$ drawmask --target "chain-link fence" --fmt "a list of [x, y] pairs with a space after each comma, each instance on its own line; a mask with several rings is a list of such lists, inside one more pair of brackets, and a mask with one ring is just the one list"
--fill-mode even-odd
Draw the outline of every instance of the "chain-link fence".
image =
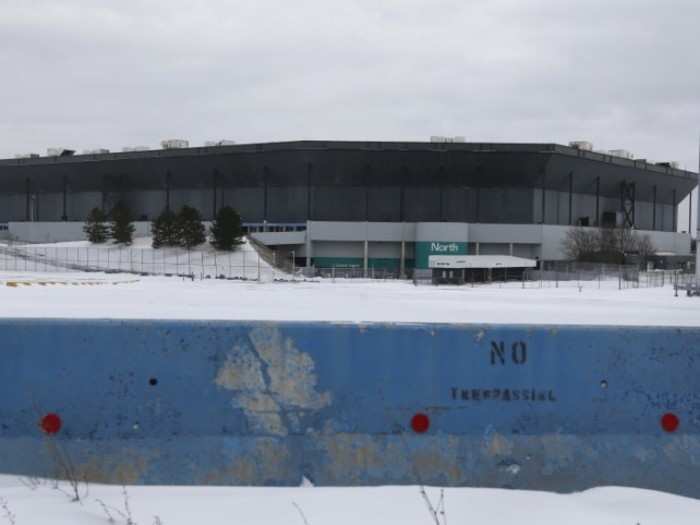
[[686, 277], [682, 270], [663, 270], [641, 271], [637, 265], [618, 265], [578, 262], [552, 261], [543, 261], [538, 269], [527, 269], [523, 275], [523, 282], [526, 287], [555, 287], [566, 286], [607, 288], [615, 287], [619, 289], [642, 288], [650, 288], [676, 285]]
[[369, 268], [366, 270], [363, 268], [352, 268], [333, 267], [329, 268], [314, 268], [312, 272], [314, 276], [331, 279], [361, 279], [384, 280], [394, 280], [401, 279], [400, 271], [398, 269], [384, 268]]
[[237, 251], [226, 253], [209, 250], [189, 250], [178, 248], [147, 249], [135, 247], [106, 246], [102, 247], [53, 247], [22, 245], [0, 246], [0, 271], [13, 272], [116, 272], [146, 275], [174, 275], [200, 279], [210, 278], [266, 281], [295, 279], [294, 274], [273, 267], [256, 251], [245, 245]]

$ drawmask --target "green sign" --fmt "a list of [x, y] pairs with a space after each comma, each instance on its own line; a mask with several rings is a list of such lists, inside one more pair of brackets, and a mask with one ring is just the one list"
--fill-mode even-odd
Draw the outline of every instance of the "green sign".
[[429, 256], [434, 255], [467, 255], [467, 242], [462, 242], [429, 241], [431, 242], [415, 242], [415, 254], [416, 268], [429, 268]]

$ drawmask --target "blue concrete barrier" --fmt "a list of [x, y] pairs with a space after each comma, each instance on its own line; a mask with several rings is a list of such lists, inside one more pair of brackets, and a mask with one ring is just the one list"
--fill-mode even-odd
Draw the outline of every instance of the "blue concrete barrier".
[[65, 477], [70, 469], [79, 478], [112, 483], [297, 485], [304, 476], [319, 485], [437, 484], [572, 491], [600, 485], [634, 486], [700, 497], [700, 329], [446, 325], [231, 322], [15, 320], [0, 320], [0, 473]]

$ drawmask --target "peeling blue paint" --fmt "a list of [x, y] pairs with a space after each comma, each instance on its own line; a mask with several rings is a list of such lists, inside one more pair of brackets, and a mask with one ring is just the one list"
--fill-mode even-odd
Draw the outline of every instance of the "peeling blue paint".
[[[67, 456], [80, 476], [96, 481], [120, 483], [297, 485], [304, 475], [318, 485], [408, 484], [415, 483], [572, 491], [600, 485], [629, 485], [700, 497], [700, 329], [493, 325], [363, 324], [239, 322], [17, 320], [0, 320], [0, 472], [22, 475], [66, 475], [57, 456]], [[57, 413], [64, 424], [57, 436], [43, 436], [38, 424], [43, 414]], [[410, 419], [420, 411], [431, 419], [427, 433], [415, 434]], [[665, 432], [660, 418], [670, 412], [681, 420], [677, 432]]]

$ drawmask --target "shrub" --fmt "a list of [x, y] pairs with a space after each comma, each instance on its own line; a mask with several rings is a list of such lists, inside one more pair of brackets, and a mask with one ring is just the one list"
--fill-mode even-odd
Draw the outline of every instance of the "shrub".
[[116, 243], [127, 244], [131, 244], [133, 239], [133, 234], [135, 229], [132, 223], [132, 218], [130, 210], [124, 203], [119, 201], [110, 213], [111, 220], [110, 231], [110, 235]]
[[240, 216], [237, 211], [230, 207], [226, 206], [219, 210], [212, 225], [210, 230], [212, 237], [212, 245], [219, 250], [229, 251], [234, 250], [237, 245], [242, 244], [243, 231]]
[[87, 217], [83, 230], [86, 234], [90, 242], [97, 244], [105, 243], [109, 234], [109, 229], [106, 223], [107, 217], [105, 213], [99, 208], [95, 207], [90, 212]]
[[168, 209], [165, 209], [152, 223], [152, 246], [157, 249], [163, 246], [179, 246], [179, 241], [176, 220], [176, 215]]
[[177, 236], [180, 246], [184, 247], [188, 249], [206, 242], [205, 228], [202, 222], [201, 216], [198, 210], [185, 204], [178, 213], [175, 220]]

